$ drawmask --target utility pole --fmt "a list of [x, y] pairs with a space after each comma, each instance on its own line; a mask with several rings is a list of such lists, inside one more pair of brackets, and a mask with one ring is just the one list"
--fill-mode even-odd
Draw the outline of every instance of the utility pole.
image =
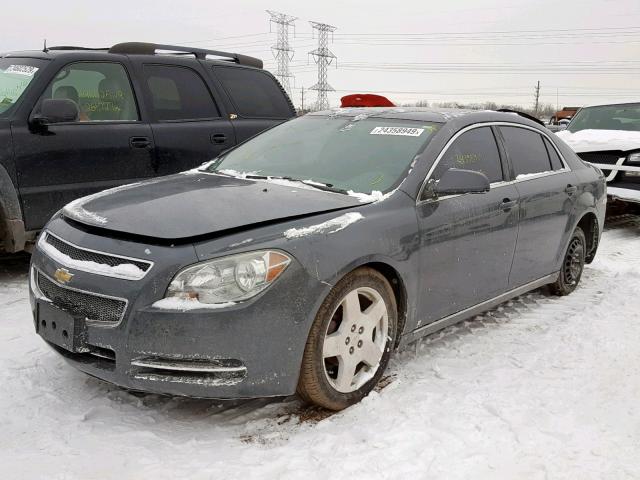
[[539, 107], [540, 86], [540, 81], [538, 81], [535, 90], [535, 103], [534, 112], [536, 116], [538, 115]]
[[301, 110], [304, 115], [305, 108], [304, 110], [304, 99], [305, 91], [304, 86], [302, 86], [301, 93]]
[[318, 94], [315, 110], [324, 110], [329, 108], [329, 104], [327, 92], [335, 90], [328, 84], [327, 77], [327, 68], [337, 57], [328, 49], [329, 39], [329, 33], [335, 31], [337, 27], [322, 23], [314, 22], [309, 22], [318, 35], [318, 48], [308, 53], [313, 56], [318, 68], [318, 82], [308, 89], [313, 90], [317, 90]]
[[290, 81], [291, 75], [289, 69], [289, 61], [293, 58], [294, 50], [289, 45], [289, 27], [291, 26], [295, 29], [294, 21], [298, 18], [270, 10], [265, 10], [270, 16], [270, 25], [274, 22], [277, 26], [277, 39], [276, 44], [271, 47], [272, 52], [277, 63], [277, 69], [275, 75], [277, 77], [286, 93], [291, 97]]

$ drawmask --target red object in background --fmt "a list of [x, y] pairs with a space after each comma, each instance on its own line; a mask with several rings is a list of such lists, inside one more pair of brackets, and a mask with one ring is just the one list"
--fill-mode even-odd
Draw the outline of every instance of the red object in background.
[[341, 98], [341, 108], [350, 107], [393, 107], [395, 106], [390, 100], [383, 96], [372, 94], [351, 94], [353, 95], [348, 95]]

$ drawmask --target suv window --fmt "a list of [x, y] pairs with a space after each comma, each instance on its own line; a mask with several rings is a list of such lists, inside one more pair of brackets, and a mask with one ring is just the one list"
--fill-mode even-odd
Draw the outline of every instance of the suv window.
[[288, 118], [292, 116], [291, 107], [283, 91], [275, 79], [263, 71], [234, 67], [214, 67], [214, 71], [231, 98], [237, 110], [237, 114], [244, 117], [257, 118], [267, 118], [271, 117], [282, 118]]
[[533, 131], [527, 129], [516, 127], [499, 127], [504, 138], [506, 150], [511, 160], [515, 172], [516, 178], [521, 175], [534, 174], [551, 170], [551, 166], [549, 157], [541, 135]]
[[78, 106], [80, 114], [77, 120], [81, 122], [92, 121], [138, 121], [139, 117], [134, 95], [131, 86], [129, 78], [123, 66], [117, 63], [80, 62], [67, 65], [61, 69], [46, 90], [42, 98], [66, 99], [74, 101]]
[[177, 66], [155, 65], [144, 65], [145, 82], [150, 96], [150, 103], [155, 119], [161, 121], [207, 119], [220, 117], [220, 113], [205, 82], [199, 74], [190, 68]]
[[451, 168], [456, 168], [477, 171], [485, 174], [488, 178], [490, 182], [498, 182], [503, 180], [503, 175], [499, 152], [493, 132], [489, 127], [481, 127], [470, 130], [464, 133], [458, 138], [452, 144], [447, 150], [434, 171], [431, 178], [439, 180], [446, 171]]
[[543, 137], [544, 142], [548, 152], [551, 164], [553, 170], [558, 170], [564, 168], [564, 166], [556, 150], [548, 139]]

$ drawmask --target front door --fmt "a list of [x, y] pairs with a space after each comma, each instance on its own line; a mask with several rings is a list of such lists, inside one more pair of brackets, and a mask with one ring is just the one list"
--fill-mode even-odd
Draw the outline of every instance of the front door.
[[200, 72], [187, 66], [163, 64], [145, 64], [143, 68], [144, 86], [146, 101], [152, 120], [152, 127], [156, 149], [158, 174], [163, 175], [179, 172], [194, 168], [216, 157], [225, 150], [235, 145], [236, 141], [233, 127], [229, 119], [223, 118], [211, 93]]
[[457, 168], [479, 171], [487, 175], [491, 183], [491, 190], [485, 193], [449, 196], [436, 199], [421, 199], [417, 207], [417, 215], [421, 237], [420, 268], [421, 286], [419, 301], [419, 326], [425, 325], [497, 296], [508, 289], [508, 279], [517, 239], [518, 215], [518, 192], [514, 186], [504, 181], [505, 172], [493, 132], [490, 127], [476, 127], [462, 133], [447, 149], [431, 175], [437, 181], [448, 168]]
[[[133, 91], [124, 64], [108, 62], [75, 62], [63, 67], [43, 93], [41, 99], [62, 98], [74, 101], [78, 106], [80, 114], [76, 121], [50, 125], [39, 129], [30, 128], [27, 118], [15, 122], [12, 126], [18, 183], [27, 230], [39, 230], [58, 209], [76, 198], [108, 188], [146, 178], [154, 175], [154, 157], [152, 133], [149, 125], [141, 121]], [[36, 113], [41, 101], [35, 107]]]

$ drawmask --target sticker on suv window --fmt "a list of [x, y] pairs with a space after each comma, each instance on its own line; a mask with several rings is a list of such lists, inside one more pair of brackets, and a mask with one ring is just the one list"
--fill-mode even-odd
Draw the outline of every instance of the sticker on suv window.
[[36, 67], [28, 65], [10, 65], [3, 73], [21, 74], [19, 75], [33, 76], [39, 69]]
[[376, 127], [369, 133], [372, 135], [384, 135], [405, 136], [418, 137], [424, 132], [424, 128], [400, 127], [392, 127], [382, 126], [380, 127]]

